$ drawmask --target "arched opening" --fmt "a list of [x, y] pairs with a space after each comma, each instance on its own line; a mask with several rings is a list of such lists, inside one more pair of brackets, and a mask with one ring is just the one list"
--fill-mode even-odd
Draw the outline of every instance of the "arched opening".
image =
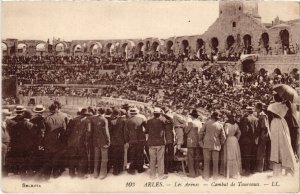
[[27, 45], [23, 43], [19, 43], [17, 47], [17, 48], [18, 53], [22, 54], [20, 53], [25, 53], [27, 49]]
[[2, 42], [1, 46], [2, 50], [3, 57], [5, 55], [7, 55], [7, 52], [8, 48], [6, 44]]
[[101, 53], [102, 49], [102, 44], [98, 42], [94, 43], [92, 43], [89, 48], [89, 53], [90, 51], [91, 55], [96, 55], [100, 53]]
[[248, 34], [246, 34], [246, 36], [245, 34], [243, 38], [244, 42], [245, 54], [251, 54], [252, 48], [251, 43], [252, 45], [251, 40], [251, 36]]
[[64, 50], [64, 45], [62, 43], [58, 43], [57, 45], [56, 43], [55, 50], [57, 52], [63, 52]]
[[279, 68], [277, 68], [274, 70], [274, 74], [281, 75], [281, 72]]
[[196, 44], [196, 48], [197, 52], [198, 50], [203, 48], [204, 44], [204, 43], [203, 39], [197, 39]]
[[44, 43], [40, 43], [36, 45], [36, 52], [37, 56], [39, 54], [42, 56], [45, 51], [46, 53], [46, 44]]
[[227, 49], [230, 49], [233, 45], [235, 41], [233, 36], [231, 35], [227, 37], [226, 41], [227, 45]]
[[168, 41], [166, 47], [167, 45], [167, 49], [165, 50], [167, 50], [167, 54], [170, 54], [174, 52], [173, 49], [173, 43], [174, 45], [173, 41]]
[[268, 32], [267, 34], [266, 32], [262, 34], [261, 37], [262, 43], [264, 48], [268, 48], [269, 46], [269, 37]]
[[122, 52], [122, 57], [126, 57], [127, 56], [128, 48], [128, 43], [124, 43], [122, 46], [122, 50], [121, 48]]
[[183, 40], [181, 44], [183, 53], [185, 56], [188, 56], [189, 51], [188, 46], [189, 48], [189, 42], [187, 40]]
[[212, 49], [216, 54], [218, 52], [218, 48], [219, 42], [217, 38], [215, 37], [214, 36], [211, 40], [211, 45]]
[[111, 57], [111, 51], [112, 43], [108, 43], [106, 46], [106, 55], [107, 57]]
[[82, 46], [78, 44], [76, 45], [74, 45], [73, 48], [73, 54], [75, 55], [81, 53], [82, 53]]
[[255, 64], [253, 60], [249, 59], [250, 60], [246, 60], [242, 62], [242, 71], [246, 73], [254, 73], [255, 71]]
[[157, 53], [157, 49], [159, 45], [159, 43], [155, 41], [156, 42], [153, 42], [151, 47], [151, 51], [155, 53], [156, 51]]
[[281, 30], [279, 34], [280, 34], [280, 37], [283, 50], [284, 54], [286, 52], [288, 52], [289, 46], [289, 34], [288, 30], [284, 29], [286, 30]]
[[139, 42], [137, 46], [137, 53], [138, 57], [143, 57], [144, 51], [145, 51], [145, 47], [143, 42]]
[[149, 51], [150, 47], [150, 41], [146, 41], [146, 45], [145, 46], [144, 51]]

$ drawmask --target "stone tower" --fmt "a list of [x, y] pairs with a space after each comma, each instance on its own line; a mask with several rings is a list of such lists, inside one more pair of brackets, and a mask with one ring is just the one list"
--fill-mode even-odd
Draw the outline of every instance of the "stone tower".
[[250, 15], [255, 18], [258, 19], [260, 19], [261, 18], [258, 13], [258, 1], [256, 0], [220, 0], [219, 3], [219, 17], [230, 17], [235, 15], [236, 16], [241, 14], [245, 14]]

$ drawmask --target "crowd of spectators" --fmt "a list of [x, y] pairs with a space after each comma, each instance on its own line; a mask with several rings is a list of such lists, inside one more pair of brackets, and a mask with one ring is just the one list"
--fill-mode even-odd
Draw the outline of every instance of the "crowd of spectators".
[[[180, 103], [188, 109], [192, 107], [204, 109], [210, 112], [217, 109], [224, 112], [234, 109], [240, 109], [244, 104], [253, 105], [259, 101], [267, 105], [272, 101], [272, 87], [276, 84], [282, 83], [287, 84], [295, 88], [299, 87], [299, 71], [290, 74], [275, 72], [270, 72], [262, 71], [255, 73], [247, 73], [233, 72], [215, 63], [207, 63], [198, 69], [194, 69], [189, 71], [181, 64], [175, 63], [162, 63], [153, 69], [148, 69], [149, 64], [141, 63], [133, 66], [130, 70], [125, 66], [119, 68], [111, 74], [99, 74], [96, 70], [92, 73], [86, 69], [77, 69], [65, 67], [60, 69], [54, 70], [52, 75], [56, 75], [56, 82], [49, 83], [66, 83], [66, 77], [71, 78], [67, 80], [77, 79], [78, 82], [71, 81], [72, 83], [89, 84], [106, 83], [102, 87], [97, 89], [90, 87], [71, 88], [67, 86], [50, 85], [48, 86], [35, 85], [27, 86], [22, 86], [20, 92], [23, 95], [35, 96], [36, 95], [50, 95], [60, 96], [64, 95], [71, 96], [98, 97], [105, 96], [132, 100], [149, 103], [154, 105], [174, 107]], [[37, 83], [43, 81], [38, 79]]]

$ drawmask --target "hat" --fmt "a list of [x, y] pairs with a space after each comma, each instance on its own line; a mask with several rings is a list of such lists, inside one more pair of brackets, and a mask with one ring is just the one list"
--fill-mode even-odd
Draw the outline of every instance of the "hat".
[[121, 113], [119, 109], [115, 108], [112, 112], [113, 115], [119, 115]]
[[120, 113], [123, 115], [126, 115], [127, 113], [125, 109], [120, 109]]
[[211, 116], [213, 118], [218, 120], [220, 117], [221, 113], [218, 111], [214, 111]]
[[182, 109], [184, 107], [181, 105], [177, 105], [176, 108], [178, 109]]
[[8, 110], [10, 109], [2, 109], [2, 114], [5, 115], [11, 115], [12, 113]]
[[247, 106], [246, 109], [246, 111], [253, 111], [255, 109], [253, 107], [249, 106]]
[[113, 112], [111, 108], [107, 108], [105, 114], [107, 115], [111, 115]]
[[194, 116], [192, 117], [198, 118], [199, 116], [198, 111], [195, 109], [193, 109], [189, 115]]
[[155, 106], [153, 113], [156, 114], [160, 114], [162, 112], [160, 108], [156, 107]]
[[16, 106], [15, 110], [14, 110], [17, 114], [20, 113], [24, 112], [26, 110], [24, 106], [20, 105]]
[[37, 113], [41, 113], [45, 111], [47, 109], [42, 105], [37, 105], [33, 108], [33, 112]]
[[132, 116], [132, 114], [137, 114], [138, 112], [137, 108], [131, 108], [130, 107], [129, 112]]

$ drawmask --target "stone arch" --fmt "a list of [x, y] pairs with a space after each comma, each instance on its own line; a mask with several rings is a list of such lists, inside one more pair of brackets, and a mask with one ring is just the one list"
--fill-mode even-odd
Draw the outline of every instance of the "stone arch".
[[66, 45], [64, 43], [60, 42], [56, 44], [55, 47], [54, 46], [56, 52], [64, 52], [66, 48]]
[[17, 49], [18, 53], [25, 53], [27, 51], [28, 45], [24, 43], [20, 43], [17, 45]]
[[282, 48], [286, 47], [289, 48], [289, 31], [286, 29], [282, 30], [279, 32], [279, 34], [282, 46]]
[[251, 54], [252, 46], [251, 47], [252, 43], [252, 38], [249, 34], [245, 34], [247, 35], [244, 35], [243, 40], [244, 40], [245, 54]]
[[235, 40], [233, 36], [231, 35], [229, 35], [226, 40], [227, 49], [231, 48], [235, 42]]
[[269, 46], [269, 34], [267, 32], [263, 32], [265, 33], [262, 33], [261, 37], [261, 41], [262, 45], [264, 48], [268, 48]]
[[211, 40], [211, 46], [213, 50], [218, 50], [218, 48], [219, 42], [217, 37], [213, 37]]
[[137, 45], [137, 52], [136, 50], [138, 57], [142, 57], [144, 53], [145, 49], [145, 46], [143, 42], [139, 42]]
[[107, 43], [105, 47], [106, 52], [106, 56], [109, 57], [111, 56], [111, 51], [112, 43]]
[[2, 42], [1, 47], [2, 51], [7, 51], [8, 49], [8, 47], [6, 43]]
[[156, 52], [159, 46], [159, 43], [156, 41], [154, 41], [151, 46], [151, 50], [152, 52]]
[[197, 38], [196, 45], [196, 49], [197, 51], [203, 47], [204, 46], [204, 42], [203, 39], [199, 38], [198, 40]]
[[6, 43], [2, 42], [1, 46], [2, 52], [2, 54], [3, 56], [8, 54], [8, 47]]
[[174, 45], [173, 41], [169, 40], [166, 44], [166, 48], [167, 54], [173, 53], [174, 52], [173, 45]]
[[121, 49], [122, 57], [126, 57], [128, 52], [128, 43], [123, 43], [121, 47]]
[[187, 56], [189, 51], [189, 44], [188, 40], [182, 40], [181, 45], [183, 53]]
[[88, 48], [90, 53], [92, 54], [90, 55], [96, 55], [100, 53], [101, 53], [103, 47], [101, 43], [99, 42], [92, 42]]
[[40, 42], [42, 43], [38, 43], [36, 46], [35, 51], [36, 49], [36, 54], [39, 55], [41, 55], [42, 57], [43, 53], [45, 53], [47, 51], [46, 47], [46, 43]]
[[79, 44], [75, 44], [72, 49], [74, 55], [79, 54], [77, 53], [82, 53], [83, 51], [83, 47]]

